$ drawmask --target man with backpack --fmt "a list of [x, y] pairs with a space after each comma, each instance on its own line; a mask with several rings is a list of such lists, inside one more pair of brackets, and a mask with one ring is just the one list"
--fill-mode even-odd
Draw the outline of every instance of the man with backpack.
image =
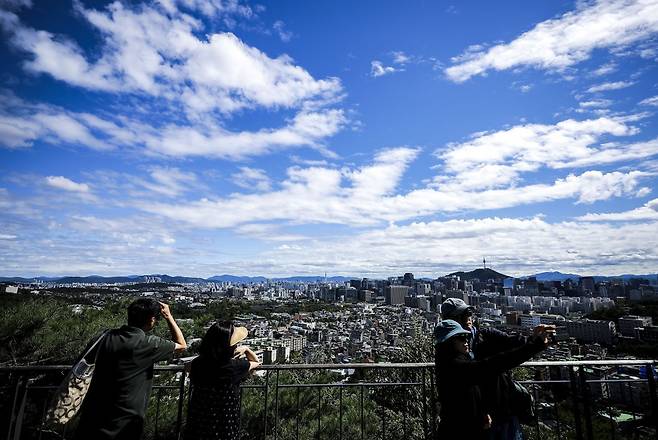
[[[109, 331], [99, 345], [94, 374], [87, 394], [81, 408], [80, 420], [75, 439], [80, 440], [138, 440], [142, 435], [146, 409], [152, 385], [153, 367], [156, 362], [170, 359], [174, 353], [184, 350], [187, 346], [182, 333], [171, 313], [168, 305], [151, 299], [142, 298], [135, 301], [128, 306], [128, 324], [120, 328]], [[171, 340], [161, 338], [149, 333], [161, 317], [167, 322], [171, 336]]]

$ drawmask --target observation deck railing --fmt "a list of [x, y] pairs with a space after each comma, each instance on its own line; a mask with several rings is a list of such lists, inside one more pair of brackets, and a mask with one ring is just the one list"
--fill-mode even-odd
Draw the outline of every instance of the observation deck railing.
[[[291, 364], [262, 366], [241, 388], [242, 436], [243, 440], [326, 439], [435, 439], [439, 416], [433, 363], [369, 363], [365, 364]], [[654, 360], [604, 360], [600, 361], [549, 361], [527, 362], [521, 366], [525, 380], [520, 380], [533, 394], [537, 418], [532, 424], [523, 426], [528, 439], [590, 440], [607, 439], [658, 439], [658, 401]], [[53, 393], [70, 367], [62, 365], [0, 367], [0, 436], [10, 440], [28, 440], [70, 439], [75, 428], [75, 420], [65, 427], [53, 428], [45, 424], [45, 413]], [[188, 375], [181, 364], [155, 367], [154, 384], [146, 420], [145, 439], [183, 439], [186, 408], [190, 393]]]

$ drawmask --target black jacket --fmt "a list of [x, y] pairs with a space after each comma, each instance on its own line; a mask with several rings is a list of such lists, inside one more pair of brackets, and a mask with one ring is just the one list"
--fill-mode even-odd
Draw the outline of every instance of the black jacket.
[[[494, 423], [503, 422], [509, 419], [513, 414], [511, 410], [510, 397], [513, 385], [511, 375], [508, 371], [494, 376], [491, 376], [480, 385], [481, 390], [487, 412], [492, 416]], [[471, 343], [471, 348], [476, 360], [485, 359], [495, 355], [524, 345], [527, 341], [528, 337], [509, 335], [496, 329], [490, 328], [486, 328], [478, 330], [474, 339]]]
[[441, 423], [439, 429], [440, 438], [468, 438], [474, 440], [483, 436], [484, 432], [485, 417], [489, 412], [488, 404], [484, 401], [480, 386], [506, 371], [519, 365], [529, 359], [544, 348], [543, 340], [533, 339], [526, 343], [508, 351], [502, 352], [480, 360], [472, 360], [470, 356], [458, 354], [449, 350], [443, 350], [440, 346], [436, 354], [436, 370], [438, 383], [439, 399], [441, 406]]

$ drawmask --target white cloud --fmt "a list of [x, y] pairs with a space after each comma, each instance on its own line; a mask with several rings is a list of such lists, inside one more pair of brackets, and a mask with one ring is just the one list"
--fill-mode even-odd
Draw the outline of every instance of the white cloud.
[[576, 10], [567, 13], [559, 17], [541, 22], [509, 43], [498, 44], [487, 49], [480, 47], [476, 49], [472, 48], [453, 60], [454, 65], [445, 70], [447, 77], [454, 82], [463, 82], [476, 75], [483, 75], [489, 70], [505, 70], [528, 66], [551, 71], [561, 71], [589, 58], [592, 52], [597, 49], [615, 49], [650, 38], [658, 32], [658, 4], [651, 0], [600, 0], [580, 2]]
[[639, 182], [648, 174], [636, 171], [603, 173], [599, 171], [587, 171], [579, 175], [572, 174], [548, 184], [514, 185], [492, 188], [463, 185], [440, 185], [436, 188], [428, 187], [400, 194], [397, 188], [405, 172], [419, 152], [416, 148], [400, 147], [379, 152], [371, 164], [359, 168], [338, 170], [320, 167], [301, 168], [293, 167], [288, 170], [288, 177], [278, 185], [282, 189], [255, 194], [232, 194], [228, 197], [167, 204], [148, 201], [136, 203], [136, 208], [174, 220], [203, 228], [229, 228], [258, 221], [286, 221], [297, 224], [325, 223], [358, 226], [376, 225], [380, 223], [401, 221], [439, 213], [497, 209], [563, 199], [574, 199], [579, 203], [589, 203], [614, 197], [638, 195]]
[[616, 71], [618, 67], [616, 63], [614, 62], [609, 62], [602, 65], [591, 73], [595, 76], [603, 76], [612, 73]]
[[639, 103], [643, 105], [658, 106], [658, 95], [651, 97], [644, 99]]
[[399, 70], [394, 67], [390, 66], [384, 66], [382, 62], [377, 60], [371, 61], [371, 77], [378, 77], [397, 72]]
[[160, 129], [150, 131], [142, 136], [144, 144], [152, 153], [178, 157], [193, 156], [202, 156], [235, 160], [251, 156], [266, 154], [276, 150], [294, 147], [306, 146], [318, 149], [322, 154], [333, 155], [320, 142], [325, 138], [336, 134], [347, 121], [342, 110], [327, 110], [317, 112], [299, 113], [284, 127], [276, 129], [264, 129], [254, 132], [231, 132], [217, 126], [204, 128], [174, 125], [168, 125]]
[[592, 93], [621, 89], [629, 87], [635, 84], [635, 82], [629, 81], [618, 81], [614, 82], [608, 82], [596, 85], [591, 87], [587, 89], [587, 92]]
[[0, 144], [9, 148], [21, 148], [31, 146], [33, 140], [39, 136], [41, 127], [38, 123], [27, 118], [13, 117], [8, 115], [0, 114]]
[[392, 51], [393, 61], [394, 63], [399, 65], [403, 65], [408, 63], [412, 61], [412, 58], [408, 55], [402, 51], [394, 51], [393, 53]]
[[586, 109], [597, 108], [604, 108], [609, 107], [612, 103], [612, 101], [608, 99], [592, 99], [594, 100], [583, 101], [579, 102], [579, 106], [582, 108]]
[[159, 0], [159, 3], [170, 13], [176, 13], [179, 7], [198, 11], [211, 18], [215, 18], [221, 16], [235, 15], [247, 18], [251, 18], [256, 16], [256, 12], [249, 6], [238, 0]]
[[141, 148], [147, 154], [177, 157], [198, 156], [235, 160], [247, 157], [266, 154], [277, 150], [309, 146], [327, 156], [335, 156], [323, 144], [323, 140], [336, 134], [348, 122], [343, 111], [336, 109], [310, 111], [302, 110], [280, 128], [235, 132], [227, 130], [214, 122], [190, 124], [166, 124], [162, 126], [154, 126], [121, 116], [106, 115], [107, 119], [85, 113], [70, 112], [53, 106], [35, 105], [4, 95], [11, 100], [10, 104], [0, 104], [0, 145], [11, 148], [29, 147], [35, 140], [43, 140], [50, 143], [69, 143], [99, 150], [118, 148]]
[[0, 234], [0, 240], [13, 240], [17, 238], [17, 236], [16, 235], [6, 234]]
[[282, 20], [278, 20], [273, 23], [273, 28], [276, 32], [281, 40], [281, 41], [285, 42], [289, 42], [292, 38], [293, 37], [293, 33], [285, 29], [285, 24]]
[[[658, 260], [655, 250], [658, 243], [658, 237], [655, 233], [658, 221], [620, 225], [569, 222], [549, 223], [541, 218], [519, 219], [495, 217], [491, 218], [425, 222], [418, 222], [403, 226], [393, 225], [383, 229], [368, 231], [349, 238], [350, 246], [345, 247], [342, 240], [324, 240], [305, 244], [299, 248], [274, 249], [262, 255], [259, 261], [271, 261], [271, 270], [287, 273], [315, 274], [324, 272], [328, 266], [335, 273], [380, 277], [411, 271], [418, 276], [432, 276], [443, 275], [452, 271], [480, 267], [483, 256], [495, 270], [509, 275], [518, 276], [549, 270], [561, 270], [566, 272], [611, 274], [652, 272]], [[311, 261], [306, 257], [310, 254], [319, 256]]]
[[635, 221], [658, 220], [658, 198], [650, 201], [641, 207], [629, 211], [613, 213], [589, 213], [577, 219], [581, 221], [598, 222], [627, 221]]
[[81, 234], [97, 235], [115, 245], [125, 246], [126, 250], [146, 246], [154, 247], [174, 245], [177, 241], [169, 229], [165, 227], [156, 219], [145, 217], [136, 216], [112, 218], [102, 218], [90, 215], [74, 215], [69, 218], [65, 224], [67, 228]]
[[264, 170], [247, 167], [241, 167], [239, 172], [232, 175], [232, 183], [242, 188], [263, 192], [271, 190], [271, 180]]
[[90, 189], [89, 185], [85, 183], [78, 183], [71, 180], [65, 177], [61, 176], [49, 176], [44, 179], [48, 185], [54, 188], [60, 189], [66, 191], [80, 193], [89, 193]]
[[286, 242], [308, 240], [311, 238], [310, 237], [299, 234], [285, 232], [277, 225], [265, 223], [250, 223], [238, 226], [234, 229], [238, 234], [249, 237], [265, 241], [276, 242]]
[[[87, 9], [77, 3], [76, 9], [102, 36], [103, 42], [98, 59], [90, 62], [76, 43], [63, 37], [24, 26], [14, 13], [0, 12], [0, 23], [11, 35], [10, 40], [15, 47], [27, 53], [31, 59], [26, 64], [26, 68], [34, 72], [45, 73], [70, 84], [94, 90], [139, 93], [181, 102], [189, 112], [197, 114], [217, 110], [224, 113], [230, 113], [240, 109], [257, 107], [276, 108], [297, 108], [301, 106], [338, 100], [342, 92], [340, 81], [335, 78], [317, 80], [285, 54], [273, 59], [256, 48], [247, 45], [231, 33], [215, 33], [201, 39], [196, 36], [203, 28], [202, 22], [177, 10], [172, 2], [164, 2], [159, 6], [142, 5], [134, 9], [114, 1], [103, 11]], [[215, 10], [222, 5], [232, 8], [237, 7], [237, 2], [211, 2]], [[202, 8], [202, 2], [181, 1], [192, 9]]]
[[605, 143], [599, 143], [609, 136], [621, 137], [637, 134], [639, 130], [628, 123], [628, 119], [620, 118], [600, 117], [602, 118], [577, 121], [572, 119], [561, 121], [554, 125], [534, 124], [526, 124], [514, 126], [508, 129], [489, 133], [476, 134], [466, 142], [448, 145], [446, 149], [436, 150], [435, 155], [444, 161], [445, 169], [449, 174], [438, 179], [435, 183], [447, 188], [475, 189], [480, 188], [496, 188], [517, 182], [520, 174], [536, 171], [543, 167], [558, 169], [584, 166], [652, 156], [658, 154], [658, 144], [656, 140], [628, 145]]
[[171, 197], [177, 196], [187, 191], [191, 188], [197, 186], [197, 177], [194, 173], [181, 171], [180, 169], [173, 167], [152, 167], [149, 173], [152, 181], [142, 180], [138, 182], [145, 188], [159, 194]]

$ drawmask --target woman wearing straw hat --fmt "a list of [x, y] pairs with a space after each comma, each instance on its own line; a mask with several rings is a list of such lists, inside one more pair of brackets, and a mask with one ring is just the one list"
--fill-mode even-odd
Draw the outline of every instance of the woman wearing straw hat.
[[247, 337], [248, 331], [243, 327], [235, 327], [231, 321], [220, 321], [211, 326], [202, 340], [198, 357], [191, 363], [190, 379], [192, 385], [184, 440], [239, 440], [240, 420], [240, 395], [239, 384], [248, 377], [250, 371], [260, 365], [257, 357], [252, 350], [244, 346], [240, 347], [236, 345]]
[[481, 360], [473, 360], [469, 353], [468, 339], [471, 333], [454, 320], [443, 320], [435, 329], [435, 352], [436, 372], [438, 380], [441, 422], [439, 428], [440, 438], [453, 439], [453, 438], [486, 439], [492, 421], [483, 401], [479, 385], [493, 375], [500, 374], [519, 365], [547, 347], [550, 330], [537, 331], [524, 345]]

